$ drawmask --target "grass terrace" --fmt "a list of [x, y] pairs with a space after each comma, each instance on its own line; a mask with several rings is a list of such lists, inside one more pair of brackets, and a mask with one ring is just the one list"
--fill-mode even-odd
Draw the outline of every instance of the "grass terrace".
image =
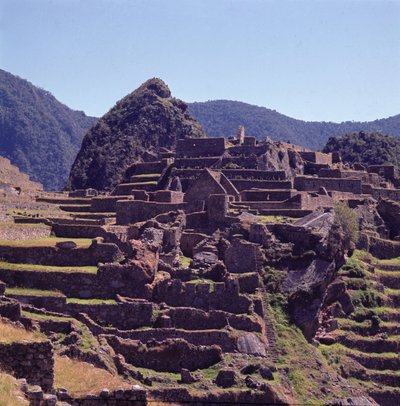
[[74, 319], [70, 317], [68, 317], [56, 316], [43, 314], [35, 313], [22, 310], [21, 315], [28, 318], [36, 320], [45, 320], [64, 321], [70, 321]]
[[72, 241], [76, 243], [79, 248], [87, 248], [91, 245], [92, 241], [91, 239], [78, 239], [64, 238], [52, 237], [43, 238], [26, 240], [0, 240], [0, 246], [21, 247], [47, 247], [45, 246], [53, 247], [59, 242]]
[[44, 272], [56, 272], [73, 273], [78, 272], [96, 274], [99, 269], [95, 266], [87, 266], [77, 267], [59, 266], [39, 265], [23, 264], [11, 263], [0, 261], [0, 269], [9, 270], [21, 271]]
[[64, 297], [64, 296], [61, 292], [46, 290], [31, 289], [25, 288], [21, 288], [18, 287], [14, 288], [6, 288], [5, 294], [8, 295], [30, 296], [39, 296], [37, 297], [43, 296], [60, 297]]
[[5, 323], [0, 322], [0, 343], [6, 344], [10, 344], [16, 342], [20, 342], [25, 340], [28, 341], [33, 341], [37, 342], [41, 341], [45, 338], [41, 333], [28, 331], [22, 328], [17, 327], [11, 324]]
[[105, 388], [112, 390], [123, 388], [128, 389], [133, 385], [118, 376], [113, 375], [103, 369], [97, 368], [90, 364], [85, 362], [70, 359], [66, 357], [55, 356], [55, 388], [64, 387], [75, 397], [82, 397], [90, 393], [94, 394], [98, 394]]
[[71, 298], [67, 298], [67, 304], [75, 304], [94, 305], [115, 305], [118, 303], [113, 299], [97, 299], [95, 298], [91, 299]]
[[298, 219], [290, 217], [283, 216], [263, 215], [257, 215], [257, 217], [261, 222], [270, 223], [292, 223]]
[[142, 174], [134, 175], [135, 178], [143, 178], [143, 179], [156, 177], [156, 176], [158, 177], [162, 175], [159, 173], [151, 173], [149, 174]]

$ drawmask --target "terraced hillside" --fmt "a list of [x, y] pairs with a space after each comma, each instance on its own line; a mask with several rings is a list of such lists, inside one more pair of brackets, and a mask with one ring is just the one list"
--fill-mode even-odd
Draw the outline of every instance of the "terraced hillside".
[[384, 260], [379, 260], [362, 251], [357, 251], [354, 255], [341, 270], [340, 274], [350, 291], [355, 309], [350, 318], [344, 318], [338, 317], [333, 325], [334, 330], [329, 335], [325, 335], [320, 341], [324, 343], [322, 350], [330, 364], [337, 367], [343, 375], [349, 377], [353, 384], [365, 389], [379, 404], [386, 405], [400, 404], [400, 263], [400, 259]]

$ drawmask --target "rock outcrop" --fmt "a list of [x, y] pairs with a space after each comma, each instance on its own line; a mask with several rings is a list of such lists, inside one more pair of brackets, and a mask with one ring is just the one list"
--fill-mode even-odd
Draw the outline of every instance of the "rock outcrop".
[[81, 149], [73, 165], [67, 185], [67, 189], [78, 189], [91, 187], [101, 190], [109, 190], [122, 180], [125, 169], [134, 162], [157, 158], [157, 148], [161, 147], [172, 148], [176, 143], [177, 139], [188, 137], [206, 137], [200, 125], [189, 115], [186, 104], [180, 100], [172, 97], [169, 88], [162, 80], [154, 78], [147, 81], [134, 91], [122, 99], [106, 114], [99, 121], [86, 135], [83, 141]]

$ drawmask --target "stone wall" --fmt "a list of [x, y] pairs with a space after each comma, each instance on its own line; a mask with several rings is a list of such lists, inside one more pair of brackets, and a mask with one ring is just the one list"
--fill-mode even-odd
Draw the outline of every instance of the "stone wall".
[[171, 203], [153, 202], [149, 202], [130, 200], [117, 201], [117, 224], [121, 225], [132, 224], [142, 221], [148, 220], [155, 217], [160, 214], [172, 211], [183, 210], [186, 212], [192, 212], [202, 208], [203, 204], [189, 203]]
[[248, 190], [253, 188], [258, 189], [292, 189], [292, 182], [288, 180], [277, 181], [265, 180], [261, 180], [253, 179], [255, 180], [247, 179], [232, 179], [231, 182], [236, 187], [238, 191]]
[[362, 233], [361, 238], [364, 242], [363, 249], [367, 250], [374, 256], [380, 259], [387, 259], [396, 258], [400, 256], [400, 242], [396, 241], [386, 240], [372, 236]]
[[177, 141], [176, 154], [176, 158], [195, 157], [213, 157], [222, 155], [224, 153], [226, 146], [226, 142], [225, 138], [191, 138], [181, 139]]
[[310, 152], [303, 151], [299, 151], [300, 156], [305, 160], [308, 161], [318, 164], [325, 164], [332, 165], [332, 155], [319, 152], [309, 151]]
[[119, 389], [110, 391], [106, 388], [99, 394], [92, 394], [80, 397], [73, 397], [63, 394], [62, 401], [75, 406], [141, 406], [145, 406], [148, 404], [147, 399], [147, 390], [137, 385], [133, 385], [132, 389]]
[[4, 224], [5, 225], [0, 225], [0, 240], [25, 240], [32, 239], [49, 237], [51, 232], [51, 228], [43, 224], [33, 225], [28, 226], [20, 224], [12, 224], [8, 225]]
[[14, 263], [37, 264], [60, 266], [94, 266], [101, 262], [103, 263], [116, 261], [122, 257], [121, 252], [115, 244], [107, 243], [92, 244], [89, 248], [83, 248], [63, 249], [53, 246], [23, 247], [25, 246], [8, 246], [4, 245], [0, 247], [0, 257], [5, 261]]
[[288, 199], [292, 197], [299, 192], [295, 190], [286, 189], [282, 190], [278, 189], [273, 190], [265, 189], [258, 190], [242, 190], [240, 194], [242, 201], [283, 201]]
[[116, 202], [125, 198], [124, 196], [98, 196], [100, 197], [95, 197], [91, 200], [91, 204], [90, 211], [99, 213], [106, 212], [115, 212], [116, 210]]
[[229, 179], [246, 179], [269, 180], [286, 180], [286, 175], [285, 171], [281, 170], [272, 171], [268, 170], [263, 170], [241, 169], [221, 169], [222, 173]]
[[168, 339], [164, 341], [152, 343], [147, 345], [137, 341], [123, 339], [113, 336], [107, 336], [107, 341], [116, 352], [124, 356], [125, 360], [129, 363], [135, 366], [149, 368], [156, 371], [165, 372], [180, 372], [183, 367], [192, 371], [207, 368], [219, 362], [222, 358], [222, 352], [219, 346], [196, 346], [181, 339]]
[[223, 329], [228, 326], [240, 330], [255, 332], [261, 332], [263, 328], [262, 323], [253, 316], [241, 315], [237, 315], [223, 311], [213, 310], [206, 312], [200, 309], [185, 307], [177, 307], [173, 308], [169, 308], [166, 313], [170, 318], [172, 327], [180, 329], [191, 330]]
[[237, 281], [233, 279], [225, 282], [217, 282], [213, 284], [207, 283], [185, 283], [180, 280], [164, 280], [160, 282], [154, 287], [153, 294], [153, 300], [166, 303], [170, 306], [179, 307], [192, 307], [202, 309], [207, 311], [211, 309], [216, 309], [238, 314], [243, 313], [249, 313], [252, 301], [243, 295], [239, 294], [239, 285]]
[[296, 176], [294, 180], [294, 188], [300, 191], [317, 191], [323, 187], [330, 191], [332, 190], [337, 191], [350, 192], [356, 194], [362, 194], [362, 184], [361, 180], [357, 179], [326, 178], [322, 178], [301, 176]]
[[27, 288], [47, 290], [56, 290], [62, 292], [65, 296], [85, 299], [90, 298], [114, 299], [116, 294], [134, 297], [149, 297], [151, 293], [146, 286], [148, 280], [140, 267], [134, 265], [121, 265], [105, 264], [100, 267], [97, 274], [82, 272], [45, 272], [18, 270], [0, 269], [0, 279], [4, 281], [8, 286], [13, 287], [23, 286]]
[[54, 374], [54, 370], [53, 347], [49, 341], [41, 342], [17, 342], [8, 344], [4, 343], [0, 343], [0, 369], [10, 373], [17, 378], [25, 378], [30, 385], [40, 385], [45, 390], [51, 390], [53, 386]]
[[112, 304], [93, 304], [69, 303], [66, 305], [65, 312], [75, 317], [80, 313], [85, 313], [91, 318], [97, 320], [100, 324], [105, 325], [111, 324], [118, 329], [127, 330], [152, 325], [151, 321], [153, 313], [153, 303], [141, 300], [137, 300], [135, 301], [123, 303], [119, 302]]
[[235, 239], [232, 245], [226, 250], [225, 255], [225, 264], [229, 273], [244, 273], [253, 272], [258, 269], [257, 252], [259, 248], [258, 245], [244, 240]]
[[207, 235], [186, 229], [182, 234], [180, 241], [180, 248], [185, 256], [192, 257], [193, 255], [193, 248], [201, 241], [206, 238], [207, 238]]

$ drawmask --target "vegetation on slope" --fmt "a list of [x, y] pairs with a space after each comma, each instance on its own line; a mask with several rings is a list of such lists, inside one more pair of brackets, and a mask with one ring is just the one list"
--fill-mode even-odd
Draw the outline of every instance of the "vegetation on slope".
[[134, 91], [121, 100], [107, 113], [100, 120], [86, 135], [83, 141], [81, 149], [73, 165], [67, 186], [70, 189], [76, 189], [92, 187], [101, 190], [110, 190], [122, 180], [125, 169], [136, 161], [146, 159], [146, 156], [154, 159], [154, 155], [149, 155], [150, 148], [165, 147], [170, 148], [176, 144], [177, 139], [188, 137], [201, 137], [205, 136], [201, 127], [189, 114], [185, 103], [172, 97], [169, 88], [162, 80], [154, 78], [147, 81]]
[[42, 183], [46, 189], [59, 190], [64, 186], [71, 165], [77, 153], [84, 134], [96, 122], [95, 118], [86, 116], [83, 112], [72, 110], [58, 101], [48, 92], [33, 85], [29, 82], [0, 69], [0, 155], [9, 158], [13, 164], [19, 167], [21, 171], [28, 173], [32, 180]]
[[377, 131], [400, 136], [400, 115], [370, 122], [344, 122], [340, 123], [326, 122], [307, 122], [289, 117], [269, 109], [237, 101], [221, 100], [201, 102], [188, 104], [191, 113], [201, 124], [209, 136], [228, 136], [236, 134], [239, 125], [244, 125], [247, 134], [262, 138], [268, 136], [273, 139], [286, 141], [316, 149], [322, 148], [330, 136], [344, 134], [356, 131]]
[[344, 162], [351, 163], [362, 163], [367, 165], [382, 164], [394, 164], [398, 171], [400, 167], [400, 139], [387, 135], [376, 132], [366, 132], [362, 131], [357, 133], [350, 133], [340, 137], [331, 137], [324, 148], [323, 152], [339, 152]]

